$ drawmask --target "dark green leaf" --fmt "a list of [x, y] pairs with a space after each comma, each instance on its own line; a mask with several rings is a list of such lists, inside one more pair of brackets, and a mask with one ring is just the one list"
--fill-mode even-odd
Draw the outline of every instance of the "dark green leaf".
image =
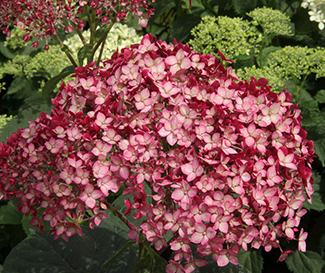
[[188, 41], [190, 37], [191, 30], [195, 25], [199, 24], [201, 20], [200, 13], [196, 12], [198, 13], [187, 14], [177, 17], [177, 19], [172, 23], [169, 36], [171, 41], [172, 41], [174, 37], [179, 42], [180, 42], [184, 43]]
[[[10, 86], [9, 86], [7, 94], [9, 95], [14, 94], [18, 92], [24, 91], [24, 89], [32, 89], [28, 86], [30, 85], [26, 78], [22, 76], [18, 76], [18, 77], [14, 79]], [[26, 95], [24, 96], [21, 95], [23, 94], [18, 94], [16, 95], [17, 99], [21, 99], [26, 97]]]
[[237, 256], [239, 264], [246, 268], [249, 272], [256, 273], [258, 273], [262, 272], [263, 266], [263, 258], [260, 250], [253, 249], [249, 249], [246, 251], [245, 251], [242, 249], [238, 254]]
[[240, 16], [245, 16], [247, 12], [248, 12], [254, 9], [257, 5], [257, 0], [244, 1], [242, 0], [233, 0], [234, 8], [237, 14], [242, 15]]
[[313, 209], [314, 210], [321, 211], [325, 210], [325, 188], [323, 176], [320, 176], [318, 173], [314, 172], [313, 173], [313, 177], [315, 181], [315, 183], [313, 186], [314, 191], [315, 191], [312, 196], [312, 204], [305, 200], [303, 204], [304, 208], [308, 209], [309, 210]]
[[21, 224], [22, 219], [24, 216], [24, 214], [20, 212], [17, 211], [17, 206], [12, 200], [8, 202], [10, 203], [0, 207], [0, 225], [10, 224], [14, 225], [17, 224]]
[[282, 49], [281, 47], [271, 46], [264, 48], [262, 52], [262, 63], [261, 65], [260, 60], [261, 59], [257, 58], [256, 62], [257, 61], [259, 67], [267, 66], [269, 57], [271, 53], [279, 50]]
[[325, 166], [325, 139], [321, 138], [322, 139], [318, 139], [314, 141], [314, 147], [315, 153], [321, 162], [322, 162], [323, 166]]
[[132, 272], [133, 273], [165, 273], [166, 271], [167, 261], [156, 253], [153, 249], [149, 249], [149, 253], [144, 257], [138, 261]]
[[5, 57], [9, 59], [13, 59], [15, 55], [14, 52], [4, 45], [4, 41], [0, 41], [0, 53], [5, 56]]
[[325, 103], [325, 90], [319, 90], [316, 95], [315, 98], [319, 103]]
[[92, 47], [88, 44], [87, 44], [80, 48], [80, 50], [78, 52], [78, 61], [80, 66], [84, 65], [83, 64], [83, 62], [86, 58], [91, 57], [92, 53]]
[[62, 70], [61, 73], [52, 78], [48, 81], [46, 83], [42, 90], [42, 93], [44, 97], [48, 97], [50, 94], [55, 88], [60, 81], [64, 78], [74, 73], [75, 67], [73, 66], [69, 66]]
[[133, 270], [132, 273], [151, 273], [151, 271], [150, 269], [153, 262], [150, 257], [150, 255], [146, 255], [146, 256], [138, 261]]
[[23, 106], [20, 110], [17, 116], [9, 121], [2, 129], [0, 135], [0, 142], [5, 141], [12, 133], [17, 132], [19, 128], [26, 129], [29, 125], [28, 121], [32, 121], [39, 117], [41, 112], [44, 112], [48, 114], [51, 112], [51, 108], [46, 100], [47, 99], [42, 98], [41, 94], [37, 93], [27, 99], [26, 99], [28, 103]]
[[192, 8], [199, 8], [204, 9], [204, 7], [201, 0], [193, 0], [191, 1], [192, 3]]
[[306, 89], [301, 89], [299, 93], [299, 103], [304, 102], [315, 101], [308, 91], [304, 90]]
[[321, 273], [321, 271], [322, 267], [325, 263], [321, 256], [317, 253], [312, 251], [308, 251], [304, 253], [299, 251], [295, 251], [293, 254], [288, 256], [285, 261], [289, 269], [295, 273]]
[[[48, 272], [55, 273], [70, 272], [79, 273], [83, 272], [92, 273], [98, 273], [102, 264], [120, 248], [125, 244], [126, 240], [118, 234], [106, 229], [97, 227], [92, 230], [84, 226], [82, 238], [77, 235], [70, 238], [69, 242], [66, 242], [61, 239], [54, 240], [50, 232], [44, 232], [44, 237], [38, 233], [34, 233], [23, 241], [13, 249], [5, 261], [3, 273], [36, 273]], [[102, 271], [104, 273], [130, 273], [136, 262], [136, 254], [134, 248], [129, 248], [120, 255], [118, 259], [112, 262], [108, 268]]]

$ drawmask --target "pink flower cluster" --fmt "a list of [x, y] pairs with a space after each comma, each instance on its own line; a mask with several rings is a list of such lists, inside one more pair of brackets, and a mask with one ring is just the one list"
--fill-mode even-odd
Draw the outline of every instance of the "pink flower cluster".
[[[66, 33], [70, 33], [74, 31], [74, 26], [82, 30], [84, 26], [84, 21], [77, 16], [84, 11], [85, 7], [93, 10], [98, 18], [101, 20], [102, 24], [106, 24], [111, 20], [121, 21], [126, 19], [128, 13], [130, 12], [139, 18], [139, 25], [145, 27], [148, 22], [148, 18], [153, 14], [153, 10], [148, 8], [148, 5], [156, 0], [149, 1], [147, 0], [123, 0], [119, 1], [105, 0], [73, 0], [61, 1], [39, 0], [2, 0], [0, 3], [0, 29], [5, 34], [10, 37], [10, 32], [9, 27], [12, 22], [26, 31], [23, 40], [27, 42], [34, 37], [41, 40], [45, 37], [46, 41], [52, 35], [57, 33], [57, 29], [64, 28]], [[147, 15], [139, 9], [142, 8], [147, 11]], [[32, 44], [35, 47], [39, 46], [37, 41]]]
[[[152, 242], [158, 252], [169, 246], [176, 253], [166, 268], [167, 272], [192, 272], [196, 266], [204, 266], [206, 261], [194, 259], [190, 245], [196, 245], [196, 251], [202, 257], [211, 255], [219, 266], [238, 263], [236, 256], [240, 249], [264, 247], [266, 251], [280, 247], [278, 238], [283, 237], [289, 240], [297, 240], [299, 250], [305, 251], [306, 232], [298, 230], [300, 219], [307, 211], [303, 209], [304, 193], [310, 203], [313, 181], [310, 165], [314, 156], [313, 142], [306, 140], [306, 132], [301, 128], [300, 111], [291, 101], [291, 94], [284, 92], [278, 94], [271, 92], [265, 79], [237, 82], [237, 76], [212, 55], [203, 55], [191, 51], [189, 47], [175, 41], [173, 45], [154, 40], [152, 36], [146, 35], [141, 42], [114, 54], [110, 60], [103, 61], [103, 67], [98, 68], [93, 64], [76, 68], [75, 80], [62, 85], [60, 93], [53, 101], [54, 108], [50, 116], [44, 113], [26, 129], [13, 133], [6, 144], [0, 144], [0, 191], [3, 198], [18, 197], [20, 201], [19, 210], [33, 216], [32, 224], [41, 227], [42, 222], [49, 222], [55, 236], [66, 239], [75, 233], [82, 234], [78, 223], [87, 218], [92, 228], [105, 218], [105, 199], [109, 194], [123, 189], [123, 194], [133, 196], [132, 202], [126, 198], [127, 213], [134, 213], [133, 218], [144, 220], [140, 227], [130, 226], [129, 238], [139, 240], [139, 231], [144, 233], [148, 241]], [[283, 260], [290, 251], [285, 251], [279, 260]]]

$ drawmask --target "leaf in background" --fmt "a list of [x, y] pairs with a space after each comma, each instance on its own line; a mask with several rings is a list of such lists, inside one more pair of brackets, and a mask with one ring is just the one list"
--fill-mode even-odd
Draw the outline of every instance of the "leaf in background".
[[315, 96], [315, 99], [320, 103], [325, 103], [325, 90], [319, 90]]
[[313, 188], [315, 191], [311, 197], [312, 199], [312, 204], [305, 200], [303, 204], [303, 207], [309, 210], [314, 209], [312, 210], [321, 211], [325, 210], [325, 190], [324, 177], [324, 173], [322, 176], [315, 172], [313, 172], [313, 177], [315, 181], [315, 183], [313, 186]]
[[264, 48], [262, 52], [262, 63], [260, 63], [260, 59], [258, 57], [256, 60], [259, 67], [267, 66], [269, 57], [272, 52], [275, 52], [283, 48], [281, 47], [270, 46], [265, 48]]
[[321, 270], [325, 262], [319, 254], [315, 252], [307, 250], [305, 253], [298, 251], [296, 251], [292, 254], [287, 257], [285, 261], [289, 269], [295, 273], [319, 273], [323, 272]]
[[314, 141], [314, 146], [315, 154], [316, 154], [318, 158], [321, 162], [324, 168], [325, 164], [325, 139], [321, 138], [323, 139], [318, 139]]
[[166, 267], [168, 263], [165, 259], [158, 255], [154, 250], [150, 249], [149, 248], [150, 253], [149, 253], [144, 257], [138, 261], [133, 270], [132, 273], [165, 273], [166, 271]]
[[251, 249], [246, 250], [248, 251], [244, 251], [242, 248], [241, 250], [237, 256], [239, 264], [246, 268], [249, 272], [256, 273], [261, 273], [263, 268], [263, 258], [261, 252], [261, 250]]
[[0, 53], [4, 56], [9, 59], [13, 59], [15, 56], [14, 52], [4, 45], [5, 41], [0, 41]]
[[24, 129], [29, 127], [29, 121], [32, 121], [39, 117], [41, 112], [50, 113], [52, 108], [49, 105], [46, 99], [42, 97], [41, 93], [36, 93], [29, 97], [30, 98], [25, 99], [25, 103], [24, 107], [21, 107], [19, 112], [17, 116], [9, 121], [2, 129], [0, 135], [0, 142], [6, 141], [7, 137], [10, 137], [11, 134], [18, 131], [19, 127]]
[[[110, 230], [97, 227], [92, 230], [87, 227], [83, 227], [83, 236], [73, 235], [67, 243], [63, 239], [54, 240], [50, 232], [44, 232], [44, 237], [38, 233], [34, 233], [23, 241], [12, 250], [5, 261], [3, 273], [23, 273], [48, 272], [55, 273], [70, 272], [79, 273], [83, 272], [92, 273], [98, 273], [103, 263], [126, 243], [126, 239]], [[100, 271], [103, 273], [130, 273], [137, 261], [136, 254], [134, 248], [129, 248], [120, 255], [118, 259], [113, 261], [106, 270]]]
[[10, 224], [12, 225], [21, 224], [24, 214], [20, 212], [17, 211], [17, 204], [15, 204], [13, 200], [11, 200], [5, 205], [0, 207], [0, 225]]
[[[166, 0], [162, 1], [156, 1], [153, 5], [154, 10], [155, 8], [155, 13], [150, 19], [146, 28], [146, 32], [148, 33], [152, 33], [153, 36], [158, 36], [159, 34], [159, 39], [162, 39], [161, 32], [165, 31], [169, 28], [171, 23], [173, 22], [176, 15], [176, 5], [175, 0]], [[168, 34], [168, 33], [165, 32], [164, 37], [166, 38]]]
[[108, 210], [106, 212], [107, 218], [101, 221], [101, 223], [99, 226], [99, 227], [111, 230], [113, 232], [118, 233], [121, 237], [122, 235], [125, 239], [129, 239], [128, 237], [128, 233], [129, 229], [126, 225], [126, 224], [121, 221], [118, 217], [114, 215]]
[[185, 43], [189, 40], [191, 33], [191, 29], [195, 26], [200, 23], [201, 19], [201, 13], [205, 10], [201, 10], [201, 11], [194, 12], [191, 14], [185, 14], [176, 18], [176, 20], [172, 23], [169, 35], [169, 38], [172, 42], [175, 37], [177, 41], [178, 42]]
[[60, 72], [62, 73], [59, 74], [47, 81], [45, 85], [42, 90], [42, 93], [44, 97], [48, 97], [50, 94], [55, 88], [60, 81], [64, 78], [74, 73], [75, 69], [75, 67], [73, 66], [69, 66], [67, 67]]
[[23, 99], [28, 98], [33, 92], [34, 94], [33, 88], [26, 78], [22, 76], [19, 76], [15, 78], [10, 85], [7, 92], [7, 95], [11, 95], [14, 94], [14, 98], [17, 99]]
[[242, 0], [233, 0], [234, 8], [237, 14], [238, 14], [244, 17], [246, 16], [246, 13], [254, 9], [257, 5], [257, 0], [244, 1]]

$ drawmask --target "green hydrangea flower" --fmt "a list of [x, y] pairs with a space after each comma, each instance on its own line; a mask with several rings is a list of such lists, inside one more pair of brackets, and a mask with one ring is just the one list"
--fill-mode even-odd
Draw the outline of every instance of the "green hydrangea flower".
[[26, 46], [26, 42], [24, 41], [23, 41], [22, 37], [25, 33], [26, 32], [19, 27], [21, 26], [16, 26], [11, 30], [11, 34], [10, 38], [7, 37], [5, 42], [4, 43], [5, 46], [10, 48], [14, 50], [21, 48], [23, 48]]
[[252, 65], [254, 66], [241, 68], [234, 71], [237, 75], [239, 79], [239, 80], [250, 79], [250, 77], [253, 77], [257, 79], [264, 78], [268, 80], [268, 85], [272, 86], [272, 91], [278, 93], [282, 92], [285, 86], [285, 82], [281, 76], [280, 74], [274, 73], [274, 69], [270, 69], [272, 68], [266, 66], [262, 68], [258, 68], [254, 65]]
[[325, 48], [313, 48], [294, 46], [287, 46], [279, 50], [274, 52], [270, 54], [268, 61], [268, 67], [273, 70], [276, 74], [281, 75], [284, 80], [295, 79], [302, 79], [312, 73], [316, 73], [316, 78], [323, 77], [325, 76]]
[[192, 29], [191, 33], [194, 37], [194, 39], [188, 42], [192, 49], [203, 54], [212, 54], [218, 57], [218, 50], [220, 50], [225, 56], [227, 58], [235, 61], [240, 55], [248, 55], [257, 53], [262, 37], [256, 27], [249, 22], [240, 18], [230, 18], [226, 16], [221, 16], [217, 17], [205, 16], [199, 25]]
[[257, 8], [247, 14], [247, 15], [253, 19], [252, 23], [257, 26], [258, 25], [262, 26], [264, 36], [270, 36], [272, 37], [280, 35], [287, 35], [292, 36], [293, 32], [290, 23], [290, 18], [280, 11], [278, 10], [274, 10], [271, 8], [264, 7], [262, 8]]

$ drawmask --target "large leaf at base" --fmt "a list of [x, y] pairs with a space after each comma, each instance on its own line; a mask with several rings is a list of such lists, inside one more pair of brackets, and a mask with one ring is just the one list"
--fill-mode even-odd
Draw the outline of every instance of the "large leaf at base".
[[44, 97], [48, 97], [52, 91], [56, 88], [57, 84], [64, 78], [74, 73], [75, 69], [75, 67], [73, 66], [69, 66], [65, 68], [60, 72], [60, 73], [49, 80], [46, 83], [42, 90], [42, 93]]
[[[50, 272], [53, 273], [79, 273], [83, 272], [92, 273], [98, 273], [103, 263], [128, 241], [118, 234], [110, 230], [98, 227], [92, 230], [89, 228], [83, 227], [83, 237], [76, 235], [70, 238], [69, 242], [66, 242], [61, 239], [54, 240], [52, 235], [47, 231], [43, 236], [36, 232], [27, 238], [14, 248], [8, 256], [3, 266], [3, 273], [44, 273]], [[127, 273], [131, 272], [137, 261], [135, 249], [131, 247], [126, 250], [104, 270], [100, 273]]]
[[24, 214], [20, 212], [17, 211], [17, 204], [15, 204], [13, 200], [11, 200], [5, 205], [0, 207], [0, 225], [10, 224], [12, 225], [21, 224]]
[[321, 273], [321, 270], [325, 262], [322, 258], [318, 253], [312, 251], [308, 251], [304, 253], [299, 251], [295, 251], [293, 254], [288, 256], [285, 261], [289, 269], [295, 273]]

